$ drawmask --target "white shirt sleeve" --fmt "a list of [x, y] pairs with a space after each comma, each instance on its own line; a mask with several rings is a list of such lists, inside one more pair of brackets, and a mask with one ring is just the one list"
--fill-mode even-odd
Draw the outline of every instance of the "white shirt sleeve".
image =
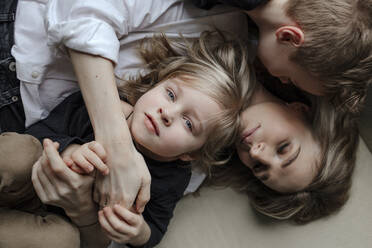
[[48, 45], [55, 46], [63, 45], [72, 49], [87, 53], [104, 57], [117, 63], [120, 45], [119, 41], [120, 37], [128, 34], [128, 20], [129, 12], [122, 0], [49, 0], [47, 7], [46, 17], [45, 21], [47, 32]]

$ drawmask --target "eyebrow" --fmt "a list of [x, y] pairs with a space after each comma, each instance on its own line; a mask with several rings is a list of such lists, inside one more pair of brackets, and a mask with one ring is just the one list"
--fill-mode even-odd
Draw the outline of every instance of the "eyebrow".
[[287, 159], [287, 160], [283, 162], [282, 168], [288, 167], [289, 166], [296, 160], [299, 155], [301, 150], [301, 146], [299, 146], [297, 150], [294, 152], [292, 156]]
[[[195, 128], [193, 134], [193, 135], [198, 136], [204, 129], [204, 127], [197, 112], [196, 113], [195, 109], [191, 109], [191, 111], [189, 111], [196, 121], [193, 121], [193, 124], [195, 124]], [[178, 96], [180, 96], [184, 95], [184, 94], [181, 87], [180, 87], [175, 83], [173, 83], [173, 85], [176, 89]]]

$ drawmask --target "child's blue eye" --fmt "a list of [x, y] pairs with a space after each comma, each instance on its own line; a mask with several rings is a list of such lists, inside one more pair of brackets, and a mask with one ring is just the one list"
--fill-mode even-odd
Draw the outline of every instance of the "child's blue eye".
[[171, 100], [172, 101], [176, 100], [175, 99], [175, 96], [173, 92], [169, 90], [167, 90], [167, 93], [169, 97]]
[[186, 122], [185, 122], [187, 127], [192, 131], [192, 127], [193, 129], [191, 121], [187, 119], [186, 118]]

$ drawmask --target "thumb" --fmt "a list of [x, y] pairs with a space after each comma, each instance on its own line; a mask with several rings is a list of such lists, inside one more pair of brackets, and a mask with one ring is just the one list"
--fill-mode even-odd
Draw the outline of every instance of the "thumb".
[[138, 213], [143, 213], [145, 206], [150, 199], [150, 183], [146, 181], [146, 182], [143, 181], [138, 193], [135, 204], [136, 205], [136, 209]]

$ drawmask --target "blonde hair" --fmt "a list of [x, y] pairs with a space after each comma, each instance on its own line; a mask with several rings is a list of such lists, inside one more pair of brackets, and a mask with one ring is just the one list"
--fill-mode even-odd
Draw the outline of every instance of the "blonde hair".
[[[197, 164], [208, 167], [214, 165], [224, 163], [230, 159], [230, 154], [224, 152], [224, 147], [232, 145], [239, 130], [239, 116], [241, 111], [247, 103], [246, 99], [250, 97], [256, 85], [254, 75], [248, 65], [246, 48], [236, 39], [228, 39], [220, 32], [203, 32], [199, 39], [195, 39], [190, 42], [183, 38], [175, 39], [170, 39], [162, 35], [154, 37], [143, 42], [141, 46], [140, 53], [146, 64], [149, 71], [146, 75], [128, 80], [123, 86], [119, 87], [119, 93], [127, 98], [133, 104], [147, 91], [156, 84], [172, 77], [182, 77], [189, 86], [196, 88], [213, 99], [224, 109], [220, 112], [215, 114], [213, 121], [213, 133], [211, 132], [206, 142], [195, 154], [197, 158]], [[186, 80], [190, 78], [196, 78], [199, 80]]]
[[303, 190], [293, 193], [279, 193], [269, 188], [254, 176], [249, 168], [241, 163], [237, 155], [234, 155], [232, 161], [227, 165], [214, 167], [212, 171], [212, 179], [209, 184], [220, 186], [230, 186], [241, 192], [246, 193], [250, 199], [253, 207], [262, 214], [278, 219], [291, 219], [298, 223], [305, 223], [331, 214], [337, 211], [345, 204], [348, 199], [356, 157], [356, 151], [359, 139], [357, 121], [350, 115], [337, 111], [324, 100], [317, 99], [313, 104], [314, 112], [313, 121], [313, 125], [308, 125], [311, 129], [314, 139], [320, 144], [321, 150], [321, 159], [317, 165], [319, 170], [316, 176], [311, 183]]
[[307, 70], [321, 81], [335, 106], [339, 107], [340, 109], [355, 113], [359, 112], [366, 95], [366, 88], [372, 81], [372, 0], [289, 0], [286, 7], [286, 12], [288, 16], [298, 23], [303, 30], [305, 35], [305, 41], [291, 57], [292, 60]]

